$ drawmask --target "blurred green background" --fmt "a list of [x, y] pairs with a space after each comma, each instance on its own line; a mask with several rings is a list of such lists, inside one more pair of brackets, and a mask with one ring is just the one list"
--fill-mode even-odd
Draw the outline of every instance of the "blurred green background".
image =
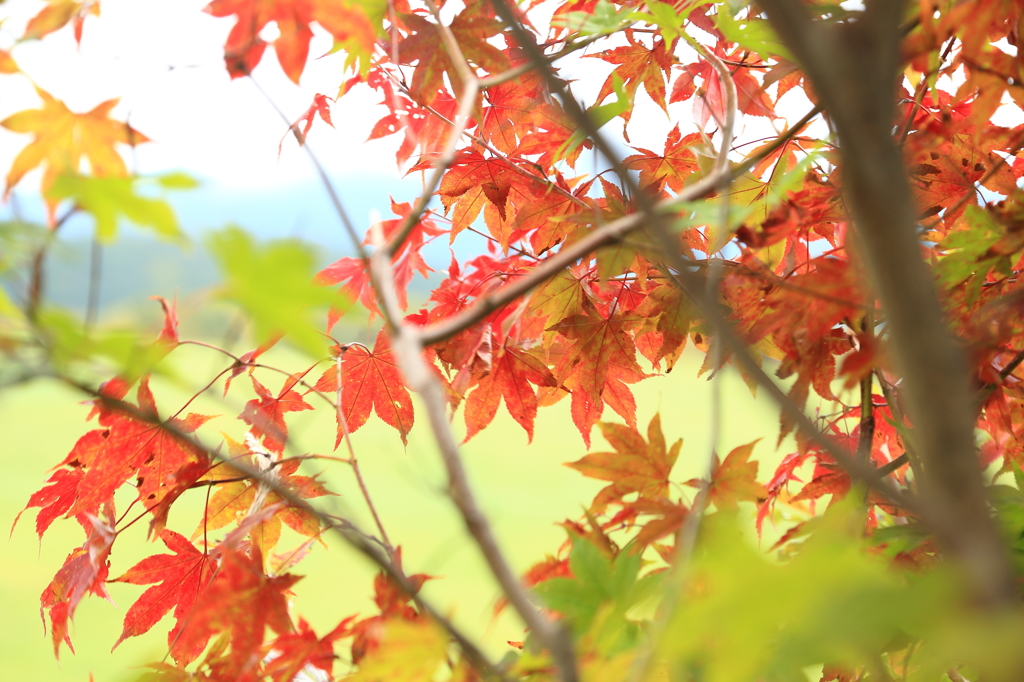
[[[523, 639], [522, 627], [508, 609], [495, 620], [492, 607], [499, 592], [444, 492], [444, 476], [427, 427], [416, 424], [404, 449], [396, 432], [373, 417], [352, 437], [367, 484], [393, 542], [402, 546], [405, 570], [435, 575], [423, 593], [498, 658], [507, 650], [506, 641]], [[6, 679], [43, 680], [131, 680], [140, 674], [139, 666], [165, 656], [169, 616], [145, 636], [127, 640], [111, 653], [125, 612], [145, 587], [113, 583], [108, 588], [115, 604], [87, 596], [75, 614], [71, 635], [78, 654], [63, 649], [58, 663], [40, 619], [38, 597], [71, 550], [85, 540], [76, 522], [58, 520], [40, 543], [34, 532], [34, 509], [21, 518], [0, 556], [0, 667]], [[464, 446], [464, 455], [478, 496], [515, 568], [520, 571], [558, 549], [566, 536], [556, 522], [578, 516], [602, 485], [562, 465], [588, 452], [570, 418], [568, 400], [540, 411], [532, 445], [502, 407], [494, 424]], [[4, 474], [0, 488], [0, 521], [7, 527], [81, 435], [91, 428], [82, 395], [47, 380], [0, 392], [0, 438]], [[160, 321], [158, 305], [145, 299], [151, 293], [174, 296], [173, 284], [192, 278], [194, 286], [184, 288], [179, 304], [182, 338], [202, 336], [232, 343], [234, 314], [220, 304], [210, 304], [200, 288], [211, 280], [201, 252], [181, 257], [129, 244], [107, 256], [108, 269], [120, 284], [104, 302], [103, 319], [108, 323], [141, 317], [157, 333]], [[635, 387], [641, 431], [658, 411], [668, 440], [686, 439], [675, 473], [676, 482], [700, 475], [706, 466], [711, 403], [710, 382], [696, 376], [702, 357], [688, 351], [671, 374], [653, 377]], [[351, 613], [372, 614], [372, 565], [334, 539], [317, 547], [292, 572], [306, 576], [295, 588], [294, 610], [322, 633]], [[785, 451], [774, 448], [778, 417], [768, 400], [755, 400], [737, 375], [723, 372], [724, 427], [719, 452], [764, 436], [754, 455], [763, 462], [759, 478], [764, 481]], [[172, 413], [227, 363], [216, 352], [183, 346], [171, 356], [168, 375], [154, 378], [153, 385], [162, 416]], [[199, 432], [205, 443], [217, 445], [220, 430], [241, 441], [246, 426], [235, 418], [250, 395], [247, 381], [240, 377], [225, 400], [218, 389], [202, 396], [187, 410], [218, 415]], [[334, 427], [332, 411], [312, 400], [316, 410], [288, 415], [292, 454], [332, 452]], [[370, 528], [369, 519], [349, 468], [345, 464], [305, 462], [304, 473], [323, 472], [323, 479], [340, 497], [319, 499]], [[145, 519], [118, 538], [111, 556], [111, 576], [118, 576], [146, 556], [167, 551], [163, 544], [147, 542]], [[189, 536], [200, 517], [205, 493], [196, 489], [173, 508], [168, 527]], [[52, 292], [74, 308], [81, 292], [69, 267], [55, 269]], [[284, 348], [264, 356], [266, 362], [293, 371], [304, 369], [310, 362]], [[156, 280], [129, 277], [148, 258], [157, 258]], [[364, 319], [338, 332], [343, 340], [368, 337]], [[276, 393], [282, 377], [266, 371], [257, 377]], [[301, 538], [286, 531], [279, 550], [300, 544]], [[595, 428], [592, 452], [607, 447]], [[464, 431], [461, 410], [453, 419], [457, 431]], [[71, 245], [71, 258], [85, 247]], [[620, 420], [608, 409], [605, 418]]]

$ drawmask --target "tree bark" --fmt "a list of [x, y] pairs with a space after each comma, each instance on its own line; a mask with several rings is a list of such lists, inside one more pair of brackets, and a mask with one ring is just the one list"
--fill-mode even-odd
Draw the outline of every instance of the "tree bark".
[[828, 23], [813, 20], [800, 0], [757, 0], [782, 40], [796, 57], [833, 122], [838, 135], [846, 203], [856, 225], [856, 239], [890, 327], [890, 351], [905, 384], [902, 390], [913, 427], [914, 446], [924, 461], [924, 473], [920, 482], [921, 502], [942, 545], [962, 566], [979, 600], [986, 605], [1007, 605], [1015, 600], [1012, 569], [1002, 541], [989, 511], [974, 442], [975, 415], [965, 353], [946, 325], [931, 272], [922, 258], [916, 230], [916, 212], [901, 155], [891, 134], [895, 115], [895, 89], [900, 66], [901, 21], [905, 4], [902, 0], [867, 0], [864, 13], [849, 23]]

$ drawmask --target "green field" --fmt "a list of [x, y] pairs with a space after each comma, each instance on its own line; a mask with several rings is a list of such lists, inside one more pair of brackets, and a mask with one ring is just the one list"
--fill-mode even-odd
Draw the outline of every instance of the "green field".
[[[406, 450], [395, 431], [374, 418], [352, 437], [365, 477], [393, 541], [403, 547], [405, 570], [439, 577], [426, 585], [425, 595], [499, 657], [508, 639], [522, 639], [522, 628], [508, 612], [496, 621], [491, 616], [497, 589], [444, 493], [444, 479], [430, 435], [422, 424], [414, 427]], [[110, 654], [119, 633], [124, 612], [144, 588], [112, 583], [109, 590], [116, 605], [89, 596], [75, 614], [72, 636], [78, 655], [63, 650], [57, 663], [39, 617], [38, 597], [70, 550], [83, 542], [82, 530], [72, 521], [57, 521], [40, 544], [34, 533], [34, 510], [23, 517], [0, 556], [0, 666], [7, 679], [86, 681], [91, 672], [97, 681], [131, 680], [140, 673], [130, 668], [164, 656], [169, 617], [146, 636], [128, 640]], [[564, 402], [540, 412], [533, 444], [501, 408], [496, 422], [464, 447], [464, 455], [479, 498], [516, 569], [523, 569], [557, 548], [566, 536], [555, 522], [578, 515], [601, 485], [562, 465], [587, 453]], [[0, 521], [9, 525], [34, 491], [90, 425], [83, 421], [89, 408], [78, 403], [82, 396], [43, 380], [0, 394], [0, 423], [4, 476], [0, 491]], [[699, 357], [687, 353], [671, 375], [655, 376], [636, 387], [640, 428], [660, 411], [667, 439], [685, 438], [675, 481], [699, 475], [707, 458], [710, 383], [696, 377]], [[296, 587], [295, 610], [321, 631], [351, 613], [371, 614], [371, 565], [332, 539], [318, 547], [292, 571], [307, 576]], [[720, 450], [764, 436], [754, 455], [773, 466], [783, 452], [773, 450], [778, 415], [766, 399], [755, 401], [737, 376], [726, 373], [722, 384], [726, 417]], [[333, 418], [328, 410], [290, 414], [289, 428], [295, 452], [329, 453], [333, 443]], [[223, 416], [208, 423], [200, 433], [206, 443], [215, 443], [220, 429], [240, 439], [245, 425], [234, 419], [246, 398], [233, 390], [226, 402], [203, 398], [188, 409]], [[112, 556], [111, 576], [119, 575], [141, 558], [164, 550], [162, 543], [146, 543], [144, 521], [117, 539]], [[331, 463], [323, 476], [340, 495], [327, 501], [367, 526], [367, 516], [347, 466]], [[195, 383], [213, 374], [219, 361], [206, 350], [184, 348], [175, 353], [178, 372]], [[153, 380], [162, 414], [177, 409], [191, 392], [189, 381]], [[204, 498], [198, 490], [171, 513], [169, 528], [191, 535]], [[296, 367], [294, 356], [278, 356], [284, 367]], [[324, 470], [324, 465], [303, 463], [306, 473]], [[280, 547], [298, 544], [298, 536], [285, 536]], [[605, 447], [596, 428], [593, 451]], [[265, 375], [265, 383], [276, 390], [280, 380]], [[455, 418], [456, 429], [462, 430], [462, 413]], [[618, 420], [609, 409], [604, 417]]]

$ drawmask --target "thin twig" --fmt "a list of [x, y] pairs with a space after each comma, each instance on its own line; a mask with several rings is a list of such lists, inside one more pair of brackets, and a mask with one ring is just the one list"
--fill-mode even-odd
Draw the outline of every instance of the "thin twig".
[[[665, 212], [665, 204], [671, 205], [681, 197], [657, 203], [638, 189], [634, 179], [626, 172], [613, 149], [598, 130], [591, 118], [562, 86], [547, 67], [532, 35], [519, 25], [505, 0], [490, 0], [498, 13], [511, 27], [518, 42], [542, 73], [552, 89], [560, 94], [565, 110], [611, 164], [637, 201], [638, 211], [634, 216], [637, 223], [618, 227], [624, 233], [644, 222], [653, 229], [653, 237], [677, 284], [709, 322], [733, 353], [733, 358], [742, 366], [743, 370], [767, 390], [782, 410], [802, 432], [832, 457], [855, 478], [875, 487], [895, 504], [909, 508], [917, 506], [905, 492], [897, 489], [888, 480], [878, 479], [872, 467], [862, 465], [831, 438], [822, 433], [804, 413], [775, 382], [771, 380], [749, 354], [747, 347], [736, 334], [723, 314], [717, 301], [709, 301], [698, 278], [690, 270], [691, 264], [678, 253], [678, 242], [662, 227], [661, 220]], [[709, 179], [713, 182], [697, 196], [703, 196], [717, 186], [720, 178], [711, 174], [692, 188], [697, 188]], [[574, 244], [537, 268], [538, 271], [557, 257], [583, 243], [586, 239]], [[531, 277], [525, 277], [507, 288], [521, 286]], [[589, 235], [587, 240], [601, 234], [602, 228]], [[772, 145], [761, 153], [771, 153], [776, 146]], [[464, 313], [469, 315], [476, 305]]]
[[473, 667], [487, 677], [507, 682], [507, 678], [467, 636], [419, 594], [419, 590], [387, 555], [353, 524], [346, 520], [341, 524], [336, 522], [337, 517], [321, 512], [280, 482], [242, 461], [230, 458], [206, 447], [191, 434], [186, 433], [174, 425], [140, 409], [128, 402], [105, 395], [101, 392], [67, 375], [55, 375], [63, 382], [102, 403], [108, 408], [121, 412], [136, 420], [151, 424], [189, 447], [202, 452], [212, 459], [227, 462], [253, 480], [266, 485], [290, 505], [299, 508], [316, 516], [333, 532], [383, 570], [402, 592], [411, 597], [421, 611], [438, 624], [454, 639]]
[[[580, 240], [564, 247], [555, 254], [542, 261], [529, 274], [475, 302], [472, 306], [452, 317], [425, 327], [420, 332], [421, 341], [425, 346], [438, 343], [467, 328], [548, 280], [563, 269], [600, 247], [617, 241], [629, 233], [643, 227], [647, 216], [643, 213], [631, 213], [604, 225]], [[670, 214], [678, 210], [683, 204], [706, 196], [716, 191], [722, 180], [714, 173], [683, 189], [678, 195], [663, 200], [654, 206], [654, 211], [659, 214]], [[820, 108], [816, 107], [781, 135], [777, 144], [769, 145], [731, 170], [728, 175], [731, 180], [742, 176], [777, 149], [811, 120], [820, 113]], [[687, 264], [691, 267], [700, 267], [698, 262]]]
[[382, 542], [389, 556], [393, 559], [393, 547], [370, 495], [360, 470], [343, 408], [343, 360], [344, 348], [336, 359], [336, 415], [338, 423], [338, 427], [342, 432], [349, 454], [349, 463], [364, 499], [369, 509], [380, 534]]

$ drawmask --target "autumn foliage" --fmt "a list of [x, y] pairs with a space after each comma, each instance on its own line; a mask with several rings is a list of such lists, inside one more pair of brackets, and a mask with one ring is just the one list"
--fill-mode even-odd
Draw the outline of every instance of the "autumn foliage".
[[[57, 520], [79, 524], [85, 536], [42, 592], [41, 604], [56, 657], [73, 645], [68, 626], [86, 596], [106, 597], [109, 581], [140, 586], [117, 643], [165, 624], [168, 659], [151, 664], [147, 680], [437, 679], [612, 680], [911, 680], [1020, 679], [1024, 518], [1024, 330], [1019, 275], [1024, 262], [1024, 67], [1017, 53], [1024, 17], [1020, 0], [835, 3], [794, 0], [743, 2], [596, 0], [509, 2], [505, 0], [213, 0], [205, 11], [231, 24], [223, 59], [230, 78], [246, 78], [261, 61], [276, 59], [288, 79], [301, 84], [314, 28], [328, 32], [347, 57], [337, 92], [319, 94], [290, 122], [288, 145], [306, 146], [311, 131], [328, 134], [355, 89], [372, 89], [386, 110], [369, 139], [397, 137], [396, 166], [425, 180], [424, 195], [392, 199], [392, 217], [351, 232], [351, 254], [314, 273], [309, 253], [294, 244], [257, 244], [241, 230], [225, 230], [209, 241], [225, 277], [219, 293], [247, 316], [252, 350], [240, 354], [179, 335], [177, 304], [159, 298], [165, 322], [156, 340], [135, 340], [127, 350], [45, 302], [40, 283], [49, 239], [7, 268], [26, 273], [24, 290], [0, 290], [2, 380], [52, 376], [88, 394], [90, 427], [26, 504], [40, 539]], [[412, 428], [431, 428], [449, 476], [448, 492], [502, 591], [495, 608], [514, 610], [526, 630], [502, 658], [484, 633], [463, 633], [418, 593], [428, 576], [403, 565], [399, 538], [389, 538], [363, 482], [351, 436], [371, 420], [382, 420], [404, 444]], [[130, 173], [121, 154], [147, 137], [111, 115], [116, 99], [79, 114], [38, 87], [41, 106], [0, 121], [27, 142], [7, 168], [5, 197], [37, 168], [52, 236], [72, 213], [92, 215], [99, 239], [112, 239], [122, 218], [163, 233], [178, 230], [169, 204], [138, 188], [186, 189], [192, 181], [176, 174], [141, 179]], [[520, 577], [511, 572], [462, 468], [458, 449], [505, 413], [533, 440], [538, 412], [562, 402], [589, 453], [567, 465], [604, 485], [578, 518], [565, 519], [566, 542]], [[779, 403], [779, 430], [726, 452], [683, 449], [688, 430], [710, 430], [713, 443], [737, 415], [715, 400], [716, 425], [692, 424], [669, 403], [651, 420], [638, 421], [636, 393], [650, 376], [672, 372], [684, 354], [700, 354], [705, 379], [736, 371], [761, 400]], [[325, 534], [339, 534], [381, 569], [371, 587], [376, 612], [338, 615], [336, 628], [320, 634], [290, 608], [295, 566]], [[198, 391], [247, 396], [242, 413], [219, 417], [220, 440], [201, 428], [211, 417], [156, 401], [149, 377], [179, 347], [199, 343], [225, 367]], [[334, 493], [305, 469], [307, 459], [352, 470], [376, 527], [360, 528], [317, 505]], [[60, 31], [88, 32], [99, 3], [51, 0], [25, 28], [25, 41]], [[288, 437], [293, 413], [328, 409], [337, 426], [333, 455], [294, 452]], [[422, 253], [429, 242], [465, 240], [471, 232], [487, 240], [483, 252], [433, 268]], [[132, 561], [109, 559], [121, 531], [148, 533], [154, 554]], [[301, 368], [264, 365], [269, 349], [289, 343], [313, 359]], [[354, 306], [370, 316], [370, 333], [359, 339], [332, 337]], [[630, 141], [653, 118], [669, 123], [654, 149]], [[168, 517], [179, 499], [205, 494], [201, 518]], [[682, 480], [675, 466], [683, 457], [703, 461], [701, 477]], [[18, 78], [17, 48], [0, 56], [0, 71]], [[411, 306], [410, 287], [431, 277], [426, 301]], [[299, 547], [281, 546], [285, 526], [304, 538]], [[114, 509], [117, 491], [132, 498], [128, 509]], [[598, 62], [603, 78], [577, 81]]]

